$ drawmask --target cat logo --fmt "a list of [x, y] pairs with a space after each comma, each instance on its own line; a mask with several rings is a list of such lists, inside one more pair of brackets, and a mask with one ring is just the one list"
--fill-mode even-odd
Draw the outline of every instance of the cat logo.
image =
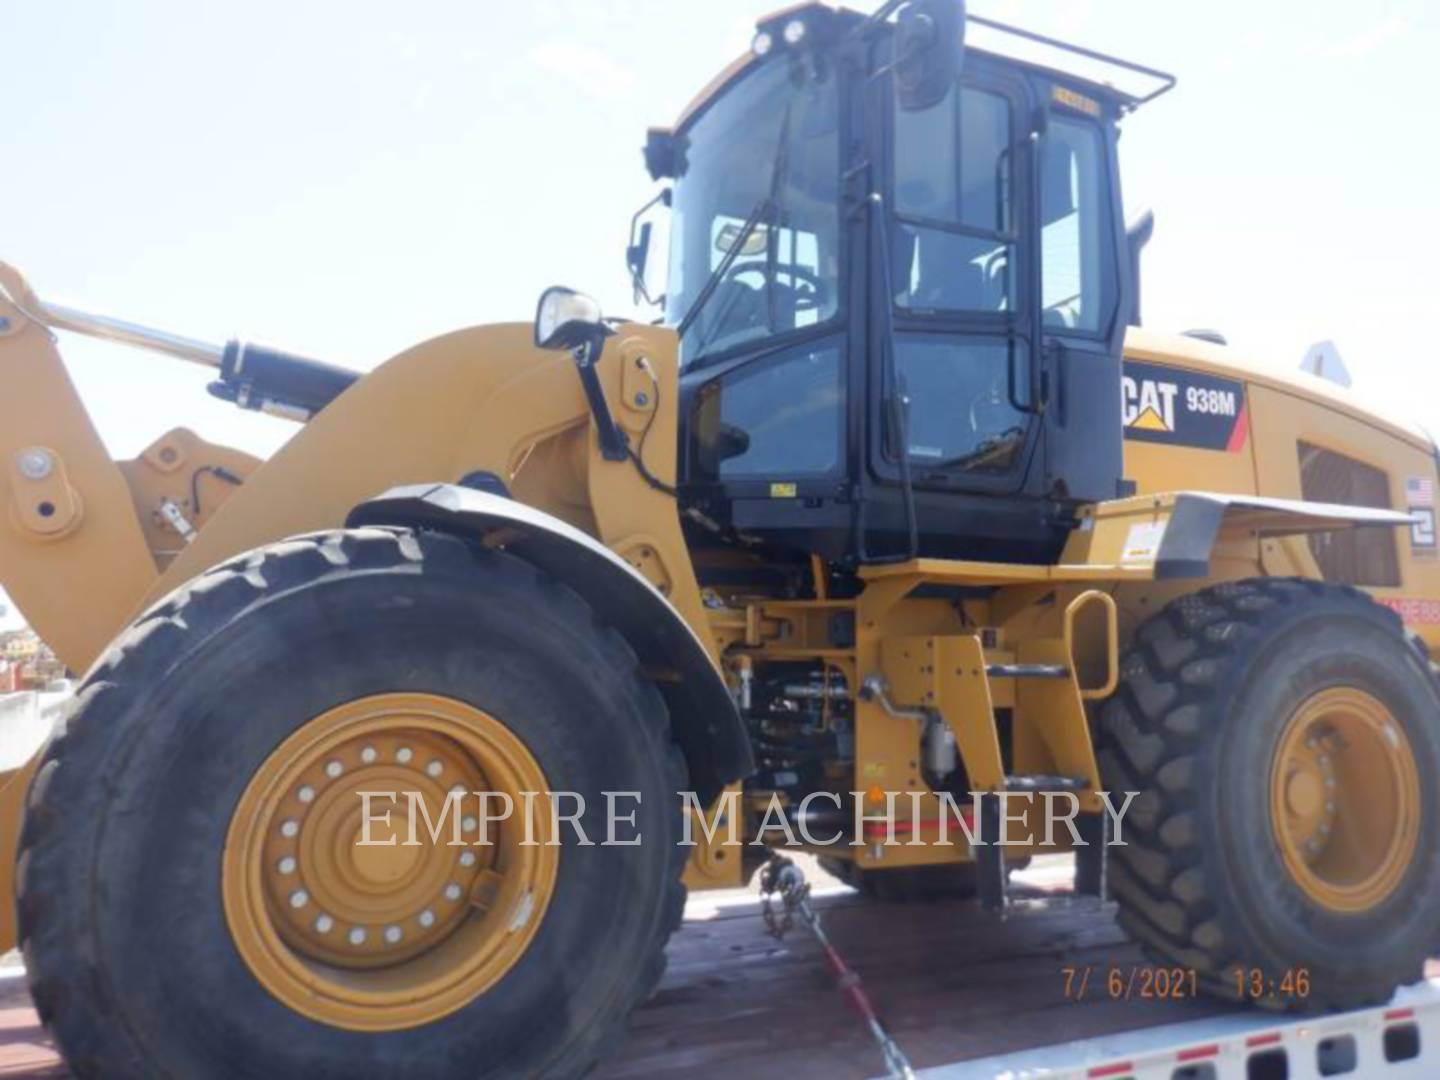
[[1144, 431], [1170, 433], [1175, 432], [1175, 401], [1180, 388], [1176, 383], [1144, 378], [1137, 379], [1126, 374], [1122, 379], [1122, 419], [1125, 427]]
[[1121, 384], [1121, 412], [1125, 440], [1237, 453], [1245, 448], [1249, 428], [1243, 383], [1212, 374], [1134, 360], [1125, 360]]

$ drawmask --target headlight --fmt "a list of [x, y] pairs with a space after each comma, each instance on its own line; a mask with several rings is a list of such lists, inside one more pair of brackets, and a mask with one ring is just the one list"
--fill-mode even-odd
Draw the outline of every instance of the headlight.
[[557, 350], [572, 349], [607, 333], [599, 305], [593, 298], [568, 288], [556, 286], [548, 289], [541, 295], [536, 312], [534, 331], [534, 342], [540, 348]]
[[756, 34], [752, 42], [752, 51], [756, 57], [763, 57], [771, 51], [774, 43], [772, 35], [769, 32], [762, 32]]
[[806, 34], [806, 25], [801, 19], [793, 19], [786, 23], [783, 29], [783, 36], [786, 43], [791, 46], [796, 46], [803, 40]]

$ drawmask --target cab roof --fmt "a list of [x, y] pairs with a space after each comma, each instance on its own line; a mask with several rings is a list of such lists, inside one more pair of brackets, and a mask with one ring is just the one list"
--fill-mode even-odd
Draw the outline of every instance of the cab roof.
[[[966, 48], [1060, 79], [1092, 95], [1111, 101], [1121, 113], [1131, 111], [1169, 91], [1177, 82], [1176, 75], [984, 17], [967, 15]], [[865, 32], [867, 26], [877, 30], [885, 23], [863, 12], [831, 3], [810, 2], [790, 5], [763, 16], [756, 21], [757, 32], [779, 28], [793, 19], [823, 23], [835, 33]], [[679, 131], [730, 83], [763, 58], [748, 50], [725, 68], [690, 101], [671, 128], [663, 130]]]

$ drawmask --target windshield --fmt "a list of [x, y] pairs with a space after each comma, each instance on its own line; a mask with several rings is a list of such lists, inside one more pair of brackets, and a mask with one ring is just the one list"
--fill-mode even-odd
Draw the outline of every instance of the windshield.
[[778, 59], [751, 71], [713, 103], [686, 132], [674, 191], [665, 321], [674, 326], [685, 320], [681, 349], [682, 365], [743, 344], [824, 322], [836, 312], [838, 289], [838, 99], [833, 74], [816, 74]]

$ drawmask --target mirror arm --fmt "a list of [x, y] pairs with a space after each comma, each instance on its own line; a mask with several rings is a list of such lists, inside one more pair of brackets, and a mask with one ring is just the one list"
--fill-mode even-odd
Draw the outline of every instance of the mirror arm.
[[629, 455], [628, 441], [624, 432], [618, 427], [610, 410], [601, 385], [596, 367], [603, 339], [597, 336], [589, 339], [574, 350], [573, 356], [584, 393], [596, 426], [597, 437], [603, 458], [608, 461], [625, 461]]
[[879, 29], [906, 0], [887, 0], [879, 8], [851, 31], [851, 38], [860, 38]]
[[661, 298], [651, 298], [645, 285], [644, 276], [649, 253], [651, 231], [650, 222], [641, 223], [641, 218], [659, 203], [668, 208], [672, 205], [672, 188], [666, 187], [633, 214], [630, 227], [630, 238], [626, 252], [626, 264], [631, 276], [636, 304], [643, 298], [647, 304], [657, 304]]

